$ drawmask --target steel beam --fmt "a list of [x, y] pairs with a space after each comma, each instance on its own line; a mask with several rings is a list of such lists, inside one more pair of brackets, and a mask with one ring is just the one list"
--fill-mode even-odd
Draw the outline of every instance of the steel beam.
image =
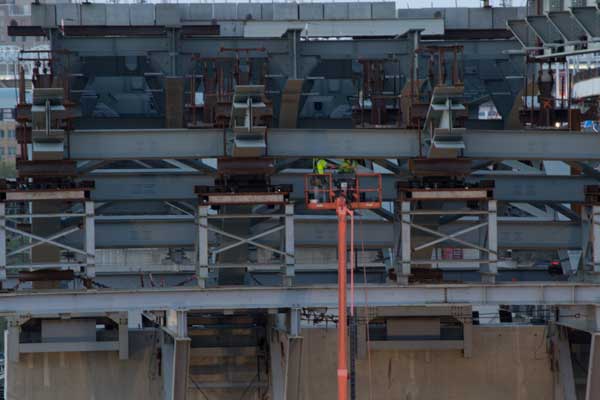
[[524, 131], [467, 131], [463, 136], [466, 148], [463, 156], [479, 159], [501, 159], [538, 160], [598, 160], [600, 156], [595, 150], [600, 146], [600, 135], [594, 135], [562, 131]]
[[[273, 130], [269, 132], [269, 155], [276, 157], [336, 157], [375, 158], [410, 158], [418, 156], [418, 133], [410, 130], [357, 129], [351, 130], [297, 130]], [[565, 160], [599, 160], [600, 156], [596, 150], [600, 145], [600, 136], [562, 131], [558, 132], [538, 131], [481, 131], [469, 130], [462, 135], [466, 146], [463, 156], [476, 159]]]
[[[192, 216], [157, 216], [153, 219], [142, 219], [143, 216], [124, 216], [119, 220], [106, 220], [96, 217], [96, 248], [175, 247], [193, 247], [196, 235]], [[506, 249], [579, 249], [581, 244], [581, 232], [579, 224], [568, 222], [499, 220], [498, 225], [498, 247]], [[331, 247], [337, 245], [337, 225], [334, 219], [297, 219], [294, 223], [294, 237], [296, 247]], [[364, 238], [365, 248], [393, 248], [393, 223], [382, 220], [365, 220], [356, 222], [357, 236]], [[440, 227], [440, 232], [449, 235], [471, 225], [469, 222], [458, 221]], [[276, 246], [280, 245], [279, 235], [256, 240], [265, 245]], [[81, 238], [74, 234], [67, 237], [65, 243], [74, 246], [79, 245]], [[464, 240], [476, 242], [478, 237], [474, 231], [463, 236]], [[211, 235], [208, 242], [215, 243], [215, 237]]]
[[224, 138], [223, 131], [218, 129], [195, 130], [177, 129], [157, 129], [153, 130], [82, 130], [69, 133], [69, 158], [76, 160], [124, 159], [163, 159], [167, 158], [190, 159], [217, 157], [224, 155]]
[[195, 185], [204, 186], [212, 186], [214, 183], [214, 178], [208, 175], [184, 173], [157, 173], [155, 174], [94, 174], [86, 176], [86, 179], [93, 179], [95, 183], [95, 189], [91, 192], [92, 198], [96, 201], [121, 201], [144, 200], [196, 200], [197, 196], [194, 192]]
[[[84, 179], [95, 180], [95, 188], [90, 194], [95, 201], [113, 201], [156, 200], [196, 200], [197, 196], [194, 192], [194, 185], [211, 185], [215, 182], [213, 176], [191, 173], [170, 172], [166, 173], [138, 174], [134, 173], [122, 174], [96, 174], [86, 175]], [[484, 180], [491, 180], [495, 182], [494, 197], [500, 201], [523, 202], [546, 202], [579, 203], [584, 201], [584, 186], [598, 184], [597, 180], [592, 177], [577, 176], [501, 174], [492, 170], [490, 174], [475, 174], [468, 177], [466, 181], [475, 183]], [[274, 175], [271, 180], [272, 184], [289, 184], [293, 185], [293, 192], [289, 194], [292, 199], [299, 201], [304, 201], [304, 174], [301, 170], [297, 172], [284, 172]], [[397, 197], [395, 184], [400, 178], [391, 174], [384, 174], [382, 178], [383, 197], [384, 201], [394, 201]]]
[[[225, 155], [224, 131], [215, 129], [195, 130], [173, 129], [152, 130], [80, 130], [70, 133], [70, 158], [77, 160], [174, 158], [179, 159], [191, 159], [217, 157]], [[277, 158], [314, 157], [386, 159], [391, 158], [407, 159], [417, 157], [419, 153], [418, 133], [413, 130], [383, 129], [273, 129], [268, 132], [268, 155]], [[587, 134], [562, 131], [491, 131], [469, 130], [462, 135], [466, 146], [463, 156], [476, 159], [503, 160], [511, 159], [532, 160], [600, 160], [600, 153], [594, 150], [600, 147], [600, 136]]]
[[[90, 312], [119, 312], [134, 309], [147, 311], [177, 309], [197, 310], [264, 309], [307, 307], [337, 308], [337, 285], [307, 287], [231, 287], [208, 289], [193, 287], [143, 289], [138, 290], [50, 291], [23, 291], [0, 294], [0, 315], [7, 315], [29, 313], [35, 309], [38, 314]], [[371, 307], [444, 304], [453, 305], [459, 304], [494, 305], [506, 304], [515, 305], [581, 305], [597, 304], [600, 300], [600, 285], [576, 283], [498, 283], [494, 285], [472, 284], [451, 284], [406, 286], [386, 285], [369, 285], [368, 303]], [[365, 304], [365, 289], [360, 285], [355, 288], [356, 305]]]
[[268, 155], [275, 157], [322, 157], [341, 158], [345, 157], [356, 158], [411, 158], [417, 156], [419, 148], [418, 133], [413, 130], [379, 129], [276, 129], [268, 131]]
[[[584, 186], [598, 184], [598, 181], [590, 177], [578, 176], [522, 175], [501, 175], [493, 173], [489, 175], [477, 175], [478, 180], [492, 180], [495, 182], [494, 191], [494, 198], [499, 201], [523, 202], [540, 201], [551, 202], [580, 203], [584, 201]], [[475, 180], [473, 175], [468, 180]]]

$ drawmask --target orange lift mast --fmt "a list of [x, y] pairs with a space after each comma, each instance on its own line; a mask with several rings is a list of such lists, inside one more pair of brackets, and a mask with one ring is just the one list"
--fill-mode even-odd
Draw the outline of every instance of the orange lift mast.
[[[338, 339], [338, 359], [337, 376], [338, 400], [348, 400], [348, 355], [347, 340], [348, 334], [347, 311], [347, 217], [351, 217], [352, 224], [351, 231], [351, 248], [352, 266], [351, 271], [353, 275], [353, 242], [354, 238], [353, 231], [354, 209], [377, 209], [382, 207], [382, 179], [380, 174], [369, 173], [352, 174], [353, 185], [348, 185], [348, 180], [344, 178], [334, 180], [334, 174], [307, 174], [305, 180], [305, 199], [307, 208], [315, 210], [336, 210], [338, 222], [338, 323], [337, 327]], [[374, 181], [375, 187], [360, 186], [366, 181]]]

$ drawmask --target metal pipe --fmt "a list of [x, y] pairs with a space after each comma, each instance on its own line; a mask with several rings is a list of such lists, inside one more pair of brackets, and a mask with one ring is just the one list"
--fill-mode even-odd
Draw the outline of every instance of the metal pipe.
[[348, 400], [348, 389], [347, 385], [348, 381], [347, 356], [347, 326], [346, 303], [346, 280], [347, 276], [346, 265], [346, 252], [347, 248], [346, 243], [346, 234], [347, 224], [346, 219], [348, 211], [345, 198], [340, 196], [336, 200], [336, 208], [338, 220], [338, 318], [338, 365], [337, 374], [338, 400]]

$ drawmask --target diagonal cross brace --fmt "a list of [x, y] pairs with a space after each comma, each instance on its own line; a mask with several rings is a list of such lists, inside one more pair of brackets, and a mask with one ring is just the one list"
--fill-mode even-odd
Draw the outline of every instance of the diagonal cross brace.
[[458, 236], [460, 236], [472, 231], [477, 230], [488, 225], [489, 223], [486, 222], [471, 226], [448, 235], [440, 234], [444, 236], [435, 240], [422, 244], [413, 250], [418, 251], [423, 249], [448, 240], [454, 240]]
[[284, 256], [288, 256], [293, 257], [293, 255], [272, 247], [259, 243], [253, 240], [283, 230], [286, 226], [281, 225], [255, 235], [248, 238], [245, 238], [232, 234], [211, 226], [202, 226], [208, 230], [224, 236], [238, 240], [239, 241], [218, 249], [212, 251], [213, 254], [217, 254], [226, 251], [230, 249], [241, 245], [245, 243], [254, 245], [255, 246]]
[[39, 236], [26, 232], [13, 228], [6, 226], [5, 225], [4, 229], [17, 234], [23, 236], [40, 241], [40, 242], [49, 244], [80, 254], [85, 255], [89, 255], [84, 251], [55, 241], [51, 239]]
[[[30, 249], [37, 246], [44, 244], [43, 240], [33, 243], [21, 247], [7, 254], [7, 256], [12, 256], [20, 253]], [[59, 232], [47, 238], [47, 240], [54, 240], [72, 233], [77, 231], [81, 229], [80, 227], [72, 227], [72, 228]]]
[[456, 238], [451, 235], [446, 235], [423, 226], [412, 223], [408, 224], [414, 228], [431, 234], [442, 238], [441, 242], [442, 241], [448, 240], [457, 242], [466, 246], [472, 248], [489, 253], [493, 254], [497, 254], [497, 252], [474, 244], [461, 239]]

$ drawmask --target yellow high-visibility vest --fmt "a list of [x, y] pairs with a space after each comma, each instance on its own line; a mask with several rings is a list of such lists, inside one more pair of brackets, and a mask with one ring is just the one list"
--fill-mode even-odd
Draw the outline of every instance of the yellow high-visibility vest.
[[327, 161], [324, 159], [320, 159], [316, 161], [315, 166], [315, 172], [320, 175], [323, 175], [327, 166]]

